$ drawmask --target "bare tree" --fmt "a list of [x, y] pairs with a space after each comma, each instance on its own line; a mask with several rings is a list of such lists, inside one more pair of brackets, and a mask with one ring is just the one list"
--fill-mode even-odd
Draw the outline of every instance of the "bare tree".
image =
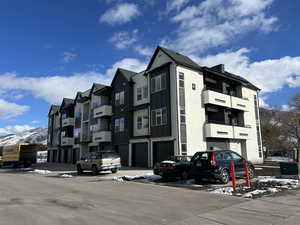
[[299, 112], [300, 112], [300, 92], [298, 93], [289, 100], [289, 106], [293, 108], [295, 110]]

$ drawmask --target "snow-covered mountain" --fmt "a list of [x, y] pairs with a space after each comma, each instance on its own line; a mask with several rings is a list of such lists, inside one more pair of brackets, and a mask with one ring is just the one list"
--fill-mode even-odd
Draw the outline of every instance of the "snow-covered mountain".
[[0, 146], [7, 145], [12, 145], [22, 143], [39, 143], [46, 144], [47, 142], [47, 127], [38, 127], [40, 128], [36, 128], [20, 133], [16, 134], [12, 134], [3, 136], [0, 136]]

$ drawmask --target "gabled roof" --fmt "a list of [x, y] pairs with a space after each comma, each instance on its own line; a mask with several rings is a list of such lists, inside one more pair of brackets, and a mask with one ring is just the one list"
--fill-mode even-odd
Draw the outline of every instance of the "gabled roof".
[[97, 83], [93, 83], [93, 85], [91, 89], [90, 95], [95, 92], [108, 86], [101, 84]]
[[80, 98], [81, 98], [82, 92], [78, 91], [76, 94], [76, 98], [75, 96], [74, 102], [77, 102], [77, 99]]
[[91, 92], [91, 89], [89, 89], [87, 90], [83, 92], [82, 92], [81, 96], [84, 97], [89, 97]]
[[164, 48], [165, 47], [158, 46], [155, 51], [148, 65], [146, 70], [149, 70], [157, 55], [160, 49], [163, 52], [173, 60], [176, 64], [180, 65], [196, 70], [201, 70], [202, 67], [198, 65], [198, 64], [188, 57], [172, 50]]
[[62, 104], [61, 105], [59, 109], [60, 112], [63, 108], [64, 108], [74, 104], [74, 100], [72, 99], [67, 98], [63, 98]]
[[124, 69], [120, 68], [118, 68], [111, 83], [111, 87], [112, 86], [116, 78], [119, 74], [121, 74], [129, 81], [132, 79], [130, 78], [136, 74], [138, 73]]
[[49, 115], [57, 113], [59, 109], [59, 106], [57, 105], [51, 105], [48, 115], [49, 117]]

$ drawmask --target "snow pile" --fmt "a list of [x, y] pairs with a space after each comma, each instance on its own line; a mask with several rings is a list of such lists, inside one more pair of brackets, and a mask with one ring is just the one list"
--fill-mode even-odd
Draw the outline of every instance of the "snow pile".
[[47, 170], [42, 170], [36, 169], [33, 171], [29, 171], [32, 172], [44, 175], [52, 173], [51, 171]]
[[255, 198], [268, 195], [272, 195], [279, 192], [289, 189], [293, 189], [300, 188], [300, 184], [299, 180], [293, 179], [285, 179], [268, 176], [263, 176], [265, 177], [259, 177], [255, 179], [252, 180], [250, 189], [249, 187], [242, 186], [238, 187], [237, 188], [234, 192], [232, 187], [224, 187], [213, 190], [210, 190], [209, 193], [216, 194], [229, 195], [238, 196], [246, 198]]
[[232, 195], [233, 191], [233, 188], [231, 187], [222, 187], [224, 188], [219, 188], [209, 192], [209, 193], [216, 194], [231, 195]]
[[141, 180], [153, 181], [158, 180], [162, 178], [161, 176], [152, 174], [153, 173], [148, 173], [148, 174], [132, 176], [127, 175], [116, 177], [113, 178], [114, 181], [122, 182], [123, 181]]
[[69, 174], [62, 174], [61, 177], [66, 178], [72, 178], [73, 176]]

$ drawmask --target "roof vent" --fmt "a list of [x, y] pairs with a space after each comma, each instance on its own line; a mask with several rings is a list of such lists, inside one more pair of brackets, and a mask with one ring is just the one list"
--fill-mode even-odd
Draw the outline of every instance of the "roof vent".
[[224, 64], [221, 64], [214, 66], [210, 68], [212, 70], [223, 73], [225, 72], [225, 69]]

